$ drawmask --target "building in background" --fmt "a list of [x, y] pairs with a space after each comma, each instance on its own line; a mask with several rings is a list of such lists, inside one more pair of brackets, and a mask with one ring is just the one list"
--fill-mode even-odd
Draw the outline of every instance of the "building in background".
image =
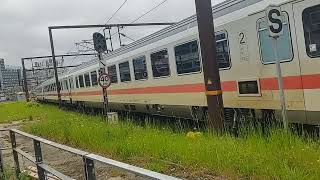
[[7, 98], [7, 99], [14, 100], [17, 92], [19, 92], [23, 91], [22, 86], [22, 75], [21, 68], [17, 67], [6, 67], [5, 64], [4, 59], [0, 59], [0, 93], [3, 97], [3, 93]]

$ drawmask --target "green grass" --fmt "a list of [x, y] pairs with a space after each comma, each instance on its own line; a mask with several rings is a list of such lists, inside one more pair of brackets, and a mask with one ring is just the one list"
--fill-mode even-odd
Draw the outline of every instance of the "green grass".
[[44, 117], [42, 113], [38, 111], [41, 109], [44, 110], [48, 110], [46, 107], [45, 109], [38, 104], [39, 103], [32, 102], [28, 103], [22, 102], [6, 102], [4, 103], [0, 103], [0, 123], [6, 123], [14, 121], [23, 121], [30, 120], [30, 118], [38, 118], [45, 119], [42, 117]]
[[[99, 116], [92, 116], [61, 110], [54, 106], [48, 105], [29, 105], [25, 103], [17, 103], [13, 104], [0, 105], [0, 121], [10, 121], [13, 117], [19, 119], [27, 118], [31, 115], [41, 120], [24, 126], [24, 130], [34, 134], [76, 147], [99, 153], [118, 160], [127, 162], [154, 170], [171, 174], [172, 175], [178, 175], [181, 173], [169, 170], [174, 166], [191, 174], [196, 174], [199, 170], [200, 172], [233, 178], [266, 179], [320, 179], [320, 151], [319, 142], [303, 139], [291, 134], [287, 134], [279, 130], [273, 130], [267, 140], [257, 133], [250, 133], [246, 138], [237, 138], [227, 135], [212, 135], [205, 133], [198, 137], [192, 138], [186, 136], [186, 133], [175, 133], [166, 128], [154, 128], [149, 126], [145, 127], [136, 126], [129, 122], [121, 122], [117, 125], [105, 123]], [[10, 113], [10, 118], [2, 118], [7, 116], [2, 113], [10, 111], [15, 111]], [[10, 108], [10, 110], [3, 110], [4, 106]], [[14, 113], [20, 113], [20, 115], [14, 115]]]

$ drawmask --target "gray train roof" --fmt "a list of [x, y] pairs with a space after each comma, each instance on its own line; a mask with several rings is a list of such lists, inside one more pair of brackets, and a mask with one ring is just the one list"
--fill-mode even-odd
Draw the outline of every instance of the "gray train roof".
[[[129, 44], [109, 53], [104, 56], [105, 61], [112, 58], [126, 53], [137, 49], [165, 38], [186, 30], [195, 26], [197, 26], [197, 18], [195, 14], [173, 25], [167, 27], [147, 36]], [[246, 7], [262, 1], [264, 0], [227, 0], [212, 7], [213, 14], [214, 18], [217, 18], [230, 13]], [[99, 60], [95, 59], [95, 60], [91, 61], [69, 71], [70, 74], [78, 70], [89, 66], [95, 64]]]

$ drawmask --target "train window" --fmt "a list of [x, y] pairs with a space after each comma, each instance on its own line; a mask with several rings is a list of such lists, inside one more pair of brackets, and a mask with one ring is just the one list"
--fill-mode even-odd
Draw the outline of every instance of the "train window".
[[227, 36], [228, 35], [224, 32], [217, 32], [216, 34], [215, 32], [216, 46], [216, 56], [218, 63], [219, 70], [220, 69], [226, 69], [231, 67], [230, 58], [230, 51]]
[[167, 50], [164, 50], [154, 53], [151, 54], [151, 61], [152, 67], [153, 77], [161, 77], [168, 76], [170, 75], [169, 58]]
[[91, 76], [92, 86], [97, 86], [98, 84], [97, 76], [97, 72], [96, 71], [92, 71], [90, 74]]
[[68, 90], [69, 89], [67, 80], [64, 80], [64, 84], [65, 88], [63, 88]]
[[305, 42], [307, 54], [311, 57], [320, 57], [320, 5], [318, 5], [305, 9], [303, 12], [302, 17], [304, 30]]
[[83, 75], [79, 75], [79, 84], [80, 88], [83, 88], [84, 86], [84, 82]]
[[200, 70], [200, 61], [198, 47], [198, 43], [195, 39], [195, 41], [190, 42], [177, 46], [174, 48], [175, 54], [176, 63], [177, 67], [177, 73], [180, 74], [195, 72], [201, 71]]
[[[269, 32], [267, 28], [267, 23], [265, 19], [266, 18], [264, 18], [259, 21], [258, 22], [258, 29], [259, 39], [260, 45], [261, 59], [264, 64], [268, 64], [273, 63], [275, 62], [275, 58], [273, 50], [273, 38], [269, 36]], [[278, 51], [278, 58], [282, 61], [287, 61], [292, 59], [293, 57], [291, 39], [288, 22], [288, 18], [286, 14], [284, 12], [283, 15], [283, 35], [279, 37], [277, 41]]]
[[131, 77], [130, 72], [129, 62], [127, 61], [119, 64], [120, 78], [121, 82], [131, 81]]
[[79, 88], [79, 78], [77, 77], [75, 77], [76, 84], [76, 88]]
[[91, 85], [89, 73], [85, 73], [84, 76], [85, 81], [85, 85], [86, 87], [90, 87]]
[[108, 69], [108, 73], [111, 79], [111, 83], [117, 83], [118, 81], [117, 74], [116, 65], [112, 65], [114, 66], [109, 66]]
[[146, 62], [146, 60], [145, 56], [144, 56], [137, 58], [133, 59], [133, 66], [134, 70], [135, 80], [138, 80], [147, 79], [148, 77]]
[[70, 88], [73, 89], [74, 89], [74, 87], [73, 78], [70, 78], [69, 80]]

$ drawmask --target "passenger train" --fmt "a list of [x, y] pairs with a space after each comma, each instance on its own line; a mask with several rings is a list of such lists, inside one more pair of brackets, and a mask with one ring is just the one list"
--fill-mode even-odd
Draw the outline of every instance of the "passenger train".
[[[195, 15], [118, 49], [105, 55], [103, 60], [107, 65], [106, 70], [111, 77], [112, 83], [108, 89], [109, 107], [114, 110], [136, 112], [165, 116], [197, 119], [201, 120], [205, 119], [207, 104], [198, 35], [197, 22]], [[272, 39], [268, 34], [267, 23], [265, 17], [265, 8], [269, 5], [267, 1], [259, 0], [228, 0], [212, 7], [214, 19], [217, 54], [217, 58], [219, 63], [224, 106], [227, 119], [233, 118], [235, 114], [252, 115], [256, 117], [273, 116], [277, 117], [280, 113], [280, 102], [275, 61], [272, 45]], [[280, 2], [282, 12], [283, 34], [278, 40], [278, 49], [284, 81], [284, 90], [289, 121], [293, 123], [316, 125], [320, 124], [320, 0], [292, 0], [290, 1]], [[59, 76], [63, 103], [91, 107], [103, 107], [103, 101], [102, 88], [98, 85], [97, 78], [100, 72], [98, 58]], [[57, 102], [56, 84], [54, 79], [50, 79], [35, 88], [38, 100]]]

